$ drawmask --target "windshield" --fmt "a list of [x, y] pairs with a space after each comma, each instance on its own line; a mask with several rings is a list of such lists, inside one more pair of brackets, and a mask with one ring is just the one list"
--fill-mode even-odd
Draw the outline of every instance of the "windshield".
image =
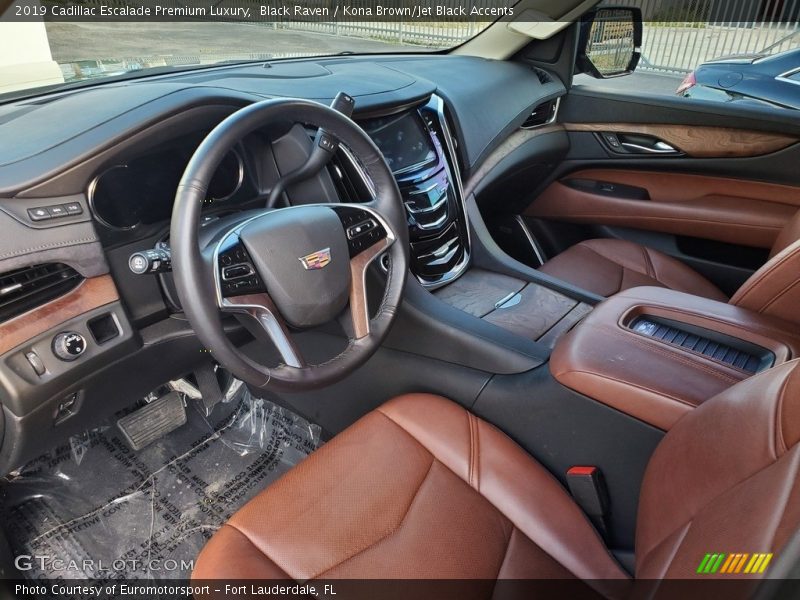
[[438, 51], [454, 47], [477, 35], [503, 14], [502, 7], [514, 5], [515, 1], [479, 0], [473, 5], [487, 9], [476, 15], [464, 14], [462, 0], [447, 0], [430, 5], [429, 15], [417, 3], [395, 0], [383, 6], [405, 7], [424, 11], [401, 20], [377, 13], [382, 7], [375, 2], [355, 1], [346, 6], [335, 0], [308, 0], [285, 4], [256, 0], [223, 1], [205, 3], [114, 0], [87, 0], [80, 2], [45, 0], [19, 0], [10, 4], [0, 22], [0, 94], [129, 74], [155, 73], [159, 70], [197, 67], [235, 61], [255, 61], [326, 55]]

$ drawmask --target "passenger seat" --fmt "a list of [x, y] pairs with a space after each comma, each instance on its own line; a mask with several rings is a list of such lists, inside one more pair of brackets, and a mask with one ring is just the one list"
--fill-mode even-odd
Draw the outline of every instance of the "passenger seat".
[[[640, 286], [653, 286], [664, 287], [715, 300], [728, 302], [727, 296], [708, 280], [681, 262], [655, 250], [627, 241], [612, 239], [595, 239], [579, 243], [545, 263], [539, 270], [547, 274], [599, 295], [607, 297], [627, 289]], [[786, 294], [790, 289], [800, 287], [798, 265], [800, 261], [800, 212], [798, 212], [780, 233], [770, 253], [770, 261], [749, 279], [733, 298], [732, 303], [741, 305], [740, 298], [761, 296], [760, 307], [749, 307], [756, 311], [765, 308], [781, 293]], [[763, 298], [766, 283], [770, 283], [769, 298]]]

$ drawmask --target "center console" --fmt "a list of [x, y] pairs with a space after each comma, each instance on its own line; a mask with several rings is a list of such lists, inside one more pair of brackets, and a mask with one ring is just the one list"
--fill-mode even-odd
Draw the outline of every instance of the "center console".
[[558, 342], [551, 357], [550, 368], [553, 375], [564, 386], [663, 430], [669, 430], [679, 418], [702, 403], [752, 375], [800, 356], [800, 337], [781, 320], [732, 305], [662, 288], [640, 287], [621, 292], [597, 306], [584, 320]]
[[[410, 270], [420, 284], [442, 302], [468, 315], [530, 341], [539, 343], [542, 350], [552, 348], [558, 338], [591, 311], [591, 306], [541, 284], [471, 266], [470, 230], [454, 139], [449, 129], [442, 99], [434, 94], [427, 102], [416, 107], [372, 118], [359, 119], [359, 123], [380, 149], [398, 184], [406, 211], [410, 243]], [[338, 166], [349, 175], [338, 179], [369, 185], [369, 180], [352, 155], [343, 147]], [[346, 189], [340, 190], [346, 200], [373, 191], [362, 188], [349, 195]]]

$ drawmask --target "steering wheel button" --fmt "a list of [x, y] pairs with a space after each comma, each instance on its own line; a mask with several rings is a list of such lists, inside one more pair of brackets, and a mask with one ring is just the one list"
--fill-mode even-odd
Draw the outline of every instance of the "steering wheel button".
[[223, 279], [227, 280], [234, 279], [247, 276], [253, 273], [252, 267], [248, 264], [240, 264], [228, 267], [223, 269]]

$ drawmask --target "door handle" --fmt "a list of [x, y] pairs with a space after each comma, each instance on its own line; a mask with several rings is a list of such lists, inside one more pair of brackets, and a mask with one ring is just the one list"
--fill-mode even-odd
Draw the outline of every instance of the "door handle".
[[633, 153], [658, 154], [678, 154], [679, 152], [676, 148], [663, 141], [659, 140], [652, 146], [647, 146], [630, 142], [621, 141], [621, 145]]
[[683, 154], [679, 149], [659, 138], [653, 136], [640, 134], [603, 132], [600, 137], [608, 148], [613, 152], [617, 154], [663, 155], [679, 156]]

